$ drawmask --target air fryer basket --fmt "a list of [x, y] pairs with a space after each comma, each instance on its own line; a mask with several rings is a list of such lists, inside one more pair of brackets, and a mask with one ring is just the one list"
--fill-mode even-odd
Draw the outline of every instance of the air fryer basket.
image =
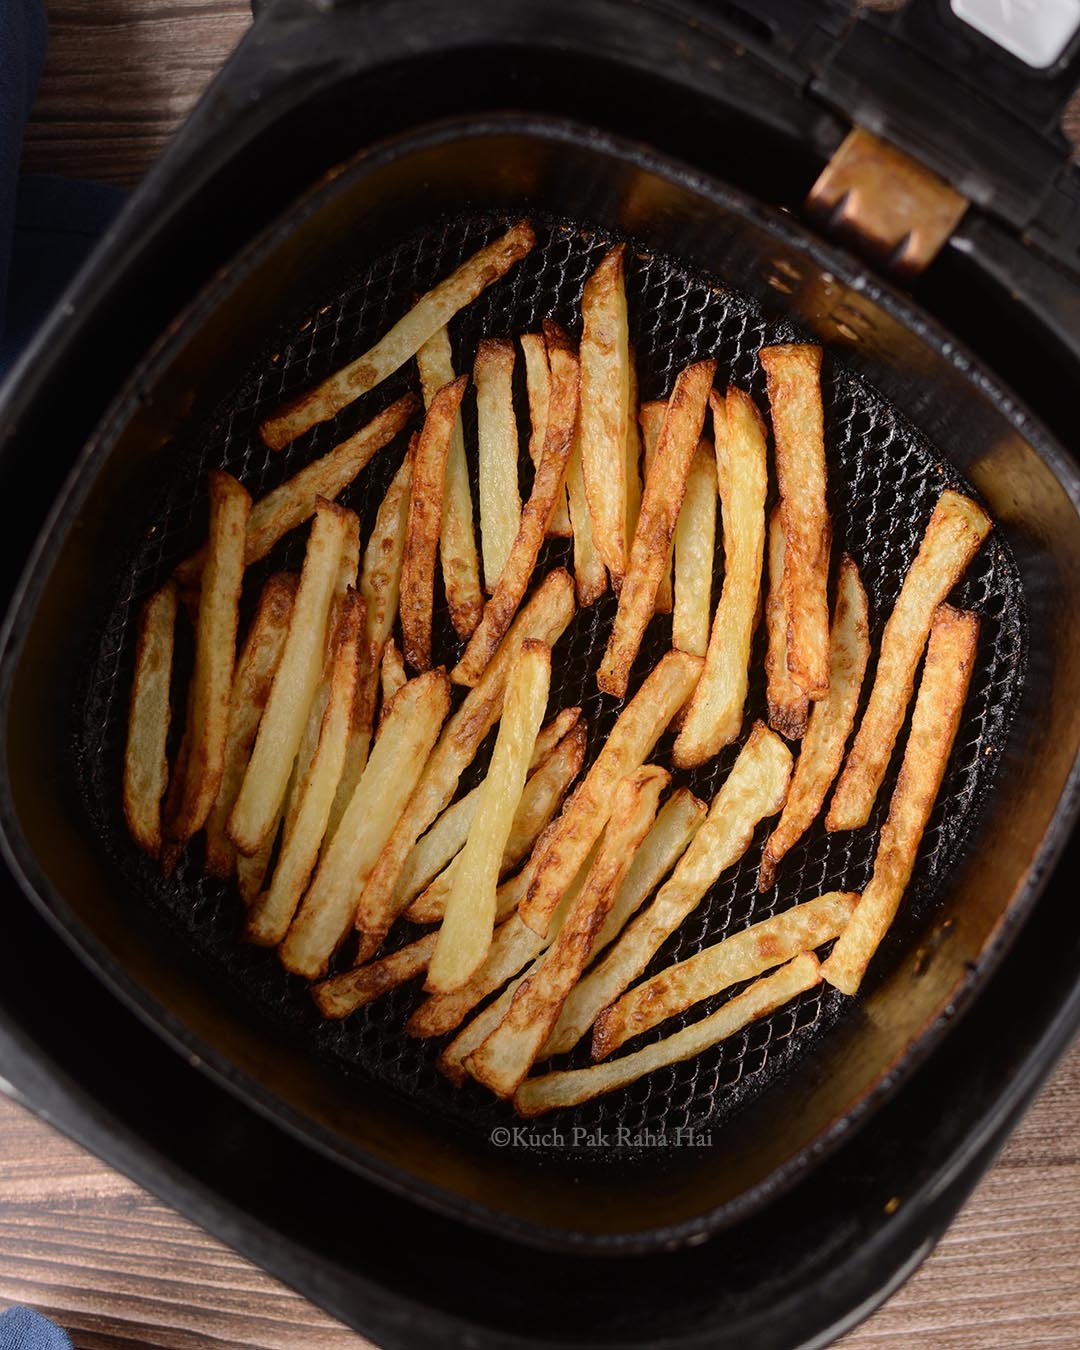
[[[107, 417], [57, 515], [23, 611], [27, 624], [8, 692], [9, 829], [30, 879], [55, 919], [144, 1013], [256, 1104], [343, 1161], [443, 1207], [542, 1241], [635, 1246], [683, 1240], [758, 1205], [887, 1091], [987, 976], [1023, 914], [1072, 806], [1062, 800], [1080, 736], [1074, 699], [1080, 534], [1073, 477], [1063, 456], [926, 321], [782, 219], [646, 153], [564, 125], [499, 118], [485, 124], [447, 124], [381, 147], [309, 196], [238, 261], [171, 332]], [[676, 369], [694, 356], [717, 355], [720, 374], [763, 394], [754, 356], [760, 343], [803, 333], [829, 346], [826, 419], [837, 542], [854, 553], [870, 591], [876, 637], [941, 486], [965, 483], [986, 501], [998, 527], [957, 594], [984, 616], [979, 662], [956, 751], [904, 914], [857, 1004], [820, 990], [709, 1054], [561, 1118], [562, 1129], [671, 1136], [689, 1126], [709, 1137], [704, 1148], [492, 1148], [491, 1129], [512, 1119], [477, 1090], [453, 1092], [433, 1070], [434, 1047], [409, 1041], [400, 1029], [416, 991], [404, 989], [339, 1025], [321, 1026], [304, 991], [281, 973], [273, 955], [240, 946], [236, 899], [200, 877], [194, 856], [165, 885], [125, 842], [115, 803], [131, 657], [130, 620], [140, 600], [198, 538], [202, 471], [223, 463], [258, 492], [288, 474], [291, 460], [260, 447], [255, 424], [278, 400], [360, 351], [429, 284], [519, 212], [538, 221], [541, 246], [452, 326], [458, 367], [465, 369], [480, 333], [517, 334], [551, 313], [572, 324], [590, 260], [610, 237], [629, 238], [632, 325], [645, 398], [664, 394]], [[783, 865], [777, 890], [759, 899], [754, 888], [760, 840], [657, 960], [676, 959], [766, 913], [834, 886], [864, 884], [887, 794], [867, 830], [830, 839], [818, 830]], [[553, 704], [583, 703], [593, 750], [610, 728], [616, 705], [596, 694], [592, 677], [612, 608], [580, 615], [556, 652]], [[322, 451], [401, 389], [404, 373], [290, 451], [295, 461]], [[349, 499], [369, 522], [394, 462], [394, 451], [366, 470]], [[701, 796], [712, 796], [735, 753], [689, 778]], [[665, 646], [659, 632], [638, 666], [638, 678]], [[266, 565], [296, 565], [295, 541]]]

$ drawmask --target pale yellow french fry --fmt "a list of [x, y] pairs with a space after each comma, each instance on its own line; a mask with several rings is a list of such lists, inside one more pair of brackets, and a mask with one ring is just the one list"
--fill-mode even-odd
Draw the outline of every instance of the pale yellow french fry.
[[513, 980], [495, 1000], [473, 1018], [443, 1050], [438, 1061], [439, 1069], [456, 1085], [463, 1085], [469, 1078], [463, 1064], [474, 1050], [480, 1045], [502, 1020], [517, 990], [528, 976], [531, 970]]
[[518, 440], [512, 393], [512, 381], [515, 358], [513, 342], [505, 339], [482, 339], [478, 346], [473, 373], [476, 395], [477, 429], [479, 468], [479, 496], [484, 586], [489, 594], [494, 591], [512, 547], [521, 522], [521, 504], [518, 474]]
[[551, 669], [551, 648], [538, 640], [526, 639], [507, 679], [504, 707], [490, 765], [482, 786], [476, 821], [457, 861], [425, 987], [430, 992], [449, 992], [464, 984], [484, 960], [494, 931], [497, 887], [501, 861], [525, 784], [528, 766], [547, 703]]
[[430, 404], [415, 452], [401, 573], [399, 606], [405, 659], [415, 671], [430, 669], [435, 569], [442, 521], [446, 463], [458, 411], [468, 381], [465, 375], [435, 393]]
[[672, 627], [672, 646], [704, 658], [708, 647], [712, 609], [712, 581], [716, 543], [717, 499], [716, 457], [711, 443], [703, 438], [694, 456], [673, 540], [674, 578], [674, 601]]
[[279, 449], [318, 423], [328, 419], [404, 365], [450, 319], [508, 271], [535, 243], [535, 234], [527, 221], [518, 222], [500, 238], [480, 249], [417, 302], [371, 349], [312, 389], [281, 408], [260, 426], [262, 437], [269, 447]]
[[935, 613], [909, 737], [887, 818], [881, 832], [872, 875], [851, 920], [822, 969], [823, 977], [847, 995], [855, 995], [869, 964], [896, 913], [913, 870], [921, 840], [943, 780], [969, 688], [979, 633], [978, 616], [942, 604]]
[[680, 768], [696, 767], [712, 757], [741, 734], [748, 687], [752, 639], [758, 611], [765, 535], [764, 507], [767, 490], [765, 427], [750, 396], [731, 386], [725, 400], [712, 393], [717, 471], [722, 508], [725, 567], [722, 591], [713, 620], [703, 672], [691, 698], [672, 753], [673, 763]]
[[578, 408], [578, 362], [568, 339], [549, 323], [547, 345], [551, 377], [545, 444], [530, 496], [521, 517], [518, 529], [482, 618], [451, 676], [456, 683], [475, 685], [509, 627], [526, 592], [559, 494], [563, 490]]
[[342, 545], [348, 526], [347, 512], [330, 502], [320, 502], [316, 509], [298, 590], [291, 615], [289, 631], [239, 794], [228, 819], [228, 835], [241, 853], [253, 854], [265, 840], [279, 812], [322, 671], [330, 607], [338, 575]]
[[147, 600], [141, 613], [124, 761], [123, 806], [130, 835], [142, 850], [157, 858], [162, 844], [161, 805], [169, 780], [166, 745], [171, 716], [170, 693], [178, 600], [176, 583], [168, 582]]
[[661, 1067], [692, 1058], [820, 983], [820, 968], [816, 957], [806, 952], [777, 971], [755, 982], [711, 1015], [664, 1039], [618, 1059], [580, 1069], [553, 1073], [525, 1081], [515, 1093], [514, 1106], [520, 1115], [531, 1116], [586, 1101], [632, 1083]]
[[938, 500], [917, 554], [908, 571], [884, 631], [870, 698], [840, 778], [825, 822], [830, 831], [858, 828], [868, 820], [910, 703], [916, 673], [936, 611], [978, 551], [991, 528], [991, 520], [975, 502], [949, 489]]
[[625, 245], [620, 243], [608, 251], [585, 284], [581, 301], [583, 329], [581, 343], [581, 447], [584, 482], [596, 548], [617, 590], [627, 569], [629, 553], [628, 522], [627, 449], [630, 390], [628, 322], [624, 279]]
[[614, 789], [621, 779], [641, 766], [650, 754], [661, 734], [686, 700], [700, 672], [701, 660], [685, 653], [669, 652], [662, 658], [621, 713], [604, 746], [582, 783], [572, 794], [552, 828], [554, 834], [547, 854], [520, 909], [521, 920], [541, 934], [546, 932], [560, 897], [609, 819]]
[[449, 720], [416, 789], [401, 813], [366, 884], [357, 913], [361, 959], [374, 953], [405, 902], [398, 899], [395, 887], [415, 842], [453, 798], [462, 772], [472, 761], [484, 737], [501, 715], [508, 671], [524, 638], [535, 638], [552, 646], [568, 625], [574, 612], [573, 583], [565, 569], [555, 569], [548, 575], [519, 614], [502, 645], [480, 681]]
[[794, 681], [812, 701], [824, 696], [829, 686], [828, 649], [829, 635], [828, 579], [832, 529], [826, 501], [826, 470], [820, 378], [821, 348], [810, 344], [783, 344], [761, 348], [758, 358], [766, 375], [774, 437], [776, 465], [785, 542], [785, 600], [787, 623], [787, 666]]
[[713, 800], [707, 818], [694, 835], [671, 876], [649, 906], [636, 915], [601, 961], [583, 978], [574, 998], [595, 1014], [613, 1002], [644, 970], [667, 938], [685, 921], [720, 875], [741, 858], [749, 846], [758, 822], [778, 812], [784, 803], [791, 771], [791, 755], [781, 740], [758, 721], [730, 773]]
[[[642, 433], [645, 477], [646, 482], [651, 469], [667, 407], [667, 400], [656, 400], [641, 404], [639, 418]], [[671, 613], [673, 609], [673, 540], [668, 552], [666, 566], [657, 589], [655, 607], [656, 613]]]
[[[685, 787], [676, 790], [660, 810], [653, 825], [636, 854], [593, 947], [596, 954], [616, 938], [640, 907], [677, 863], [707, 814], [707, 807]], [[540, 1052], [541, 1059], [571, 1050], [591, 1026], [605, 1004], [596, 1002], [597, 988], [586, 977], [576, 984], [563, 1005], [555, 1025]]]
[[788, 739], [800, 740], [806, 731], [810, 703], [806, 695], [792, 679], [787, 668], [787, 622], [784, 574], [785, 545], [781, 510], [778, 504], [770, 514], [768, 539], [769, 578], [765, 607], [765, 618], [767, 633], [767, 649], [765, 661], [769, 726]]
[[518, 989], [502, 1022], [465, 1062], [468, 1073], [500, 1096], [510, 1097], [523, 1080], [555, 1024], [564, 1001], [589, 960], [598, 932], [637, 850], [655, 820], [659, 797], [670, 781], [670, 775], [658, 766], [648, 765], [626, 776], [616, 788], [611, 817], [601, 846], [583, 888], [538, 967]]
[[830, 892], [757, 923], [714, 944], [631, 989], [598, 1016], [592, 1033], [592, 1059], [604, 1059], [627, 1041], [696, 1004], [834, 940], [843, 932], [859, 900], [858, 892]]
[[323, 1018], [340, 1019], [424, 973], [434, 950], [437, 932], [429, 932], [419, 939], [380, 959], [340, 973], [311, 986], [312, 996]]
[[266, 838], [253, 855], [236, 854], [237, 883], [240, 894], [245, 904], [250, 906], [262, 891], [275, 845], [276, 845], [283, 820], [283, 813], [280, 809]]
[[449, 707], [449, 681], [442, 670], [422, 673], [402, 689], [394, 701], [382, 736], [376, 741], [363, 774], [337, 830], [325, 848], [312, 882], [279, 952], [283, 963], [290, 972], [312, 979], [322, 976], [332, 955], [348, 931], [368, 877], [424, 769]]
[[395, 641], [391, 637], [385, 645], [380, 669], [381, 697], [379, 720], [380, 729], [395, 695], [408, 682], [404, 659]]
[[855, 720], [862, 684], [870, 653], [867, 598], [854, 561], [846, 554], [841, 563], [830, 640], [830, 689], [828, 695], [814, 704], [783, 812], [765, 847], [759, 871], [759, 889], [766, 890], [773, 885], [777, 863], [800, 839], [817, 816], [840, 767], [845, 747]]
[[249, 494], [230, 474], [214, 470], [209, 475], [210, 515], [208, 554], [202, 577], [196, 623], [196, 648], [187, 726], [188, 752], [181, 797], [175, 815], [165, 821], [166, 834], [175, 845], [182, 846], [204, 825], [218, 795], [224, 768], [244, 562], [244, 545], [251, 502]]
[[287, 821], [281, 850], [269, 887], [252, 905], [245, 933], [248, 940], [262, 946], [275, 946], [283, 940], [318, 859], [344, 760], [356, 685], [363, 626], [363, 601], [351, 590], [343, 600], [329, 677], [329, 692], [316, 749], [296, 788], [297, 805], [293, 821]]
[[[535, 468], [539, 467], [545, 441], [550, 391], [550, 371], [544, 337], [540, 334], [525, 334], [519, 338], [525, 362], [527, 392], [530, 414], [529, 454]], [[565, 485], [556, 496], [556, 503], [547, 527], [547, 535], [555, 537], [572, 537]]]
[[631, 666], [638, 653], [644, 632], [655, 610], [655, 601], [684, 496], [691, 463], [699, 440], [716, 363], [710, 360], [688, 366], [678, 375], [669, 402], [643, 500], [612, 632], [596, 678], [600, 689], [617, 697], [625, 697]]
[[349, 590], [355, 590], [357, 586], [360, 560], [360, 532], [359, 519], [355, 512], [349, 510], [339, 566], [339, 572], [334, 599], [336, 613], [340, 612], [342, 602]]
[[625, 534], [627, 560], [640, 513], [643, 489], [641, 473], [642, 443], [638, 417], [639, 391], [635, 352], [632, 345], [628, 349], [628, 373], [629, 395], [627, 425], [625, 445], [626, 501]]
[[566, 477], [568, 504], [573, 537], [574, 576], [578, 603], [584, 607], [592, 606], [606, 591], [608, 586], [607, 572], [597, 550], [585, 492], [582, 464], [582, 432], [579, 418], [575, 431]]
[[[468, 638], [479, 621], [483, 606], [475, 532], [473, 507], [460, 413], [455, 420], [445, 467], [445, 482], [439, 553], [448, 608], [454, 628], [460, 638]], [[438, 390], [455, 380], [449, 334], [444, 325], [417, 351], [417, 361], [426, 407], [430, 406]]]
[[236, 665], [230, 699], [229, 726], [223, 774], [216, 801], [206, 823], [206, 871], [224, 878], [236, 869], [236, 851], [226, 833], [226, 822], [240, 788], [287, 634], [298, 582], [298, 576], [286, 573], [272, 575], [264, 585], [256, 612]]

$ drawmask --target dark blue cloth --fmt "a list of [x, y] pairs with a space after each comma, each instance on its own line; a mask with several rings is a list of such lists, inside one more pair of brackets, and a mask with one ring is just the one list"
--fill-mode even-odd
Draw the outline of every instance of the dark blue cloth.
[[34, 1311], [21, 1307], [14, 1307], [0, 1313], [0, 1350], [72, 1350], [72, 1343], [68, 1336], [52, 1322]]

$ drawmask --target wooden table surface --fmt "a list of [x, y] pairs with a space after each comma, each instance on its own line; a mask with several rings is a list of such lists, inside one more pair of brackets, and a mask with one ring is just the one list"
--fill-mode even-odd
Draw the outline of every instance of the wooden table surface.
[[[37, 1307], [69, 1329], [77, 1347], [233, 1347], [345, 1349], [366, 1343], [22, 1109], [0, 1099], [0, 1306], [15, 1301]], [[912, 1280], [842, 1344], [846, 1350], [898, 1350], [916, 1345], [928, 1350], [1080, 1345], [1080, 1046], [1065, 1061], [935, 1253]], [[25, 168], [86, 176], [127, 186], [137, 182], [250, 21], [246, 0], [50, 0], [51, 51], [25, 153]]]

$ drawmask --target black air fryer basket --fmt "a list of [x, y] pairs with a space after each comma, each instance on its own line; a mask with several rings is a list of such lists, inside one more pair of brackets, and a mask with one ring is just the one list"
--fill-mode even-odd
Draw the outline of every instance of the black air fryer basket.
[[[929, 0], [853, 20], [844, 6], [601, 2], [444, 5], [440, 3], [271, 4], [12, 378], [3, 411], [5, 485], [34, 470], [11, 525], [12, 575], [38, 533], [5, 626], [0, 712], [5, 739], [1, 805], [6, 853], [25, 890], [71, 947], [128, 1007], [229, 1091], [244, 1122], [253, 1110], [347, 1185], [386, 1187], [426, 1223], [485, 1229], [469, 1242], [517, 1242], [614, 1261], [652, 1252], [669, 1265], [717, 1232], [762, 1224], [863, 1123], [873, 1121], [959, 1019], [986, 1004], [1010, 946], [1032, 914], [1073, 825], [1080, 732], [1080, 483], [1070, 453], [1069, 403], [1080, 357], [1074, 178], [1056, 119], [1075, 79], [1071, 46], [1047, 71], [1033, 71]], [[307, 996], [269, 954], [239, 944], [237, 901], [187, 858], [166, 883], [128, 845], [116, 805], [137, 606], [199, 539], [206, 469], [224, 465], [258, 494], [348, 433], [408, 386], [407, 369], [279, 455], [262, 447], [256, 425], [275, 406], [367, 348], [421, 291], [522, 214], [537, 226], [538, 248], [451, 325], [457, 368], [467, 369], [480, 334], [517, 335], [551, 315], [575, 325], [583, 280], [612, 239], [628, 241], [631, 322], [644, 398], [662, 396], [688, 359], [716, 356], [719, 376], [764, 395], [755, 353], [762, 343], [804, 336], [825, 346], [826, 426], [835, 539], [854, 554], [869, 590], [876, 639], [942, 486], [957, 485], [984, 500], [997, 527], [956, 594], [983, 617], [978, 663], [957, 746], [902, 914], [856, 1003], [820, 989], [709, 1053], [554, 1120], [558, 1137], [493, 1147], [513, 1116], [478, 1090], [453, 1091], [434, 1069], [435, 1048], [401, 1032], [416, 989], [402, 989], [339, 1024], [321, 1024]], [[889, 783], [868, 828], [844, 836], [815, 831], [785, 862], [777, 893], [756, 895], [756, 844], [658, 958], [678, 959], [782, 905], [867, 880]], [[852, 123], [875, 135], [873, 153], [958, 211], [929, 247], [918, 222], [889, 236], [890, 199], [848, 188], [830, 199]], [[591, 680], [611, 618], [610, 603], [579, 615], [555, 651], [555, 699], [585, 706], [593, 754], [618, 711]], [[404, 446], [383, 453], [347, 495], [366, 528]], [[693, 1147], [566, 1147], [618, 1131]], [[710, 798], [734, 759], [735, 747], [689, 781]], [[667, 645], [660, 632], [636, 669], [635, 684]], [[268, 558], [267, 568], [297, 565], [295, 542]], [[1032, 1040], [1030, 1073], [1050, 1064]]]

